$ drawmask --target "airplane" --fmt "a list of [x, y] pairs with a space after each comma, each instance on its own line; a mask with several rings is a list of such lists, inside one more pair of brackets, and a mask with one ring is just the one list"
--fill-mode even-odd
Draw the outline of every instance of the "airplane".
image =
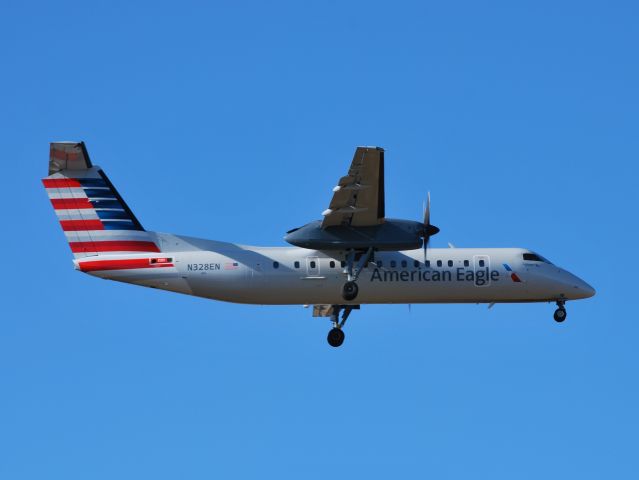
[[49, 173], [42, 181], [73, 254], [75, 269], [96, 277], [223, 301], [247, 304], [313, 306], [313, 317], [327, 317], [333, 323], [326, 339], [331, 347], [340, 347], [344, 341], [344, 326], [351, 312], [366, 304], [485, 303], [491, 307], [497, 303], [551, 302], [557, 305], [554, 315], [555, 322], [563, 322], [567, 315], [565, 305], [567, 301], [592, 297], [596, 292], [589, 284], [534, 252], [524, 248], [429, 248], [429, 240], [440, 230], [430, 222], [430, 194], [421, 221], [385, 218], [384, 149], [377, 147], [357, 147], [347, 174], [339, 179], [322, 219], [288, 231], [284, 238], [291, 247], [258, 247], [150, 231], [145, 229], [101, 168], [92, 164], [84, 142], [55, 142], [50, 144]]

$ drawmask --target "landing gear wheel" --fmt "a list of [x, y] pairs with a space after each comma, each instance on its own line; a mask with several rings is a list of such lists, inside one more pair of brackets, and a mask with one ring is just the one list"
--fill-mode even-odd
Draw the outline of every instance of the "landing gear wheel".
[[345, 339], [345, 335], [343, 331], [339, 328], [334, 328], [329, 331], [327, 338], [329, 345], [333, 347], [337, 347], [341, 346]]
[[566, 319], [567, 315], [565, 308], [561, 307], [554, 312], [554, 320], [559, 323], [563, 322]]
[[357, 296], [358, 292], [358, 287], [356, 283], [352, 281], [349, 281], [344, 284], [342, 291], [342, 296], [345, 301], [350, 301], [354, 300]]

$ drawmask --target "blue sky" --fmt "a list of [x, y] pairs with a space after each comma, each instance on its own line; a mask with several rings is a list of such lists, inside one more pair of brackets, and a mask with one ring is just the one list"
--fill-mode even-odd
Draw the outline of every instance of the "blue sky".
[[[637, 470], [638, 384], [635, 241], [637, 234], [638, 82], [636, 2], [463, 2], [5, 2], [0, 8], [3, 20], [0, 128], [8, 180], [5, 184], [4, 273], [0, 280], [4, 309], [0, 326], [0, 477], [9, 479], [216, 478], [592, 478], [634, 478]], [[345, 346], [336, 350], [325, 345], [329, 323], [301, 307], [263, 307], [226, 304], [98, 280], [73, 271], [70, 253], [39, 181], [47, 169], [48, 141], [84, 139], [95, 163], [101, 164], [147, 229], [260, 245], [282, 245], [285, 231], [320, 217], [357, 144], [385, 146], [387, 215], [418, 220], [427, 190], [432, 194], [432, 221], [442, 229], [432, 245], [530, 247], [594, 285], [595, 298], [568, 305], [568, 320], [561, 326], [552, 321], [553, 305], [445, 305], [365, 306], [348, 321]]]

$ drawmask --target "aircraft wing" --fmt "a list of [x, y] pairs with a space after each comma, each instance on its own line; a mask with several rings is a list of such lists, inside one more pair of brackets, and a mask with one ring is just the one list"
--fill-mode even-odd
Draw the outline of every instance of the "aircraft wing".
[[357, 147], [348, 174], [340, 179], [337, 186], [333, 189], [334, 193], [328, 209], [323, 212], [324, 219], [322, 223], [322, 229], [332, 226], [343, 225], [358, 227], [378, 225], [383, 222], [385, 215], [384, 180], [384, 149], [377, 147]]

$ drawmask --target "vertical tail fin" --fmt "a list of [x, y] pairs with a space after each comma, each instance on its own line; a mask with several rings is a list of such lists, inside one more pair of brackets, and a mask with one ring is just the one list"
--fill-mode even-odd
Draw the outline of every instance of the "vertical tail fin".
[[107, 254], [125, 254], [131, 252], [160, 252], [154, 234], [145, 230], [100, 167], [93, 166], [88, 155], [84, 142], [59, 142], [50, 144], [49, 175], [42, 180], [75, 258]]

